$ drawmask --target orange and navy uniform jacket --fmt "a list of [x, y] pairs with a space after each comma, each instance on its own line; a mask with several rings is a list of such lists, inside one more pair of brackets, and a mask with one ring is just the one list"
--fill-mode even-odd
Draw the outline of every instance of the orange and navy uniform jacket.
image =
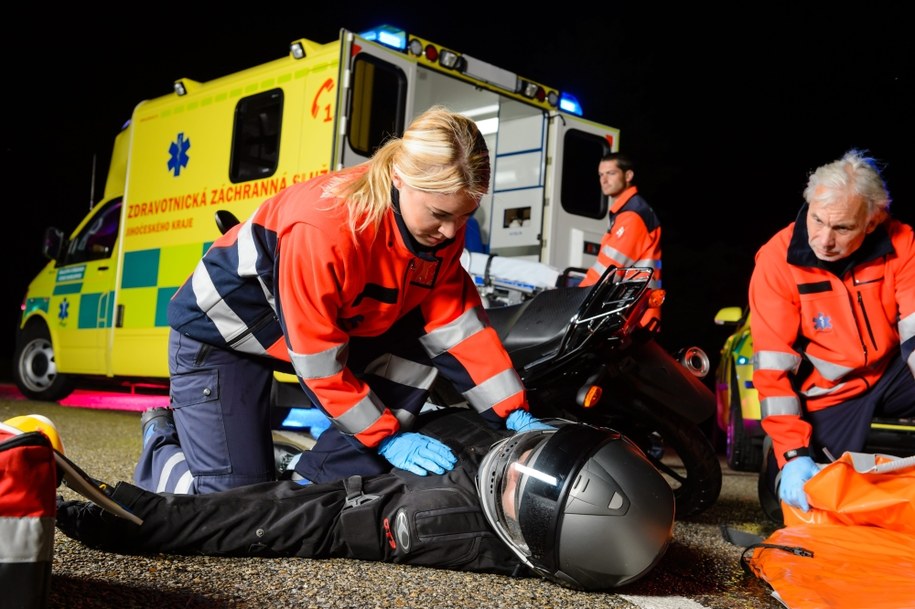
[[[216, 240], [188, 280], [176, 293], [169, 307], [169, 324], [177, 331], [217, 347], [290, 361], [302, 386], [314, 402], [333, 419], [339, 430], [371, 448], [400, 429], [398, 417], [346, 366], [350, 337], [380, 337], [408, 312], [418, 309], [422, 316], [424, 334], [418, 339], [438, 371], [451, 381], [477, 411], [505, 418], [511, 411], [528, 406], [523, 385], [497, 335], [490, 326], [474, 283], [460, 264], [464, 234], [428, 252], [414, 246], [400, 216], [389, 208], [378, 228], [370, 227], [354, 236], [350, 228], [346, 203], [324, 192], [332, 176], [365, 171], [364, 165], [291, 186], [261, 205], [250, 218]], [[408, 379], [412, 387], [430, 387], [437, 370], [393, 358], [387, 365], [386, 373]]]
[[[598, 281], [607, 268], [635, 266], [653, 268], [654, 272], [649, 287], [656, 289], [661, 287], [661, 228], [660, 223], [654, 211], [642, 197], [638, 195], [636, 186], [630, 186], [615, 199], [609, 211], [609, 223], [608, 230], [602, 238], [597, 259], [579, 285], [583, 287], [592, 285]], [[645, 313], [640, 324], [644, 326], [653, 318], [660, 322], [660, 308], [650, 308]]]
[[877, 228], [849, 258], [832, 267], [818, 260], [808, 244], [805, 204], [796, 221], [780, 231], [758, 251], [749, 290], [754, 356], [754, 384], [759, 393], [763, 428], [772, 439], [779, 467], [784, 466], [786, 450], [810, 447], [812, 427], [801, 418], [803, 405], [810, 412], [828, 408], [870, 389], [881, 376], [893, 357], [902, 356], [915, 375], [915, 238], [911, 227], [892, 219]]

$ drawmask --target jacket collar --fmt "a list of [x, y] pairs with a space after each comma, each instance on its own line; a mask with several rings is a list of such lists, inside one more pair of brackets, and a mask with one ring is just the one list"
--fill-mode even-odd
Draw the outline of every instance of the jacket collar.
[[611, 215], [618, 213], [623, 206], [637, 193], [637, 187], [633, 185], [627, 188], [618, 195], [612, 202], [609, 213]]
[[435, 254], [440, 250], [454, 242], [455, 238], [447, 239], [435, 246], [431, 247], [422, 245], [415, 239], [406, 226], [400, 210], [399, 192], [393, 185], [391, 191], [392, 203], [392, 207], [390, 211], [394, 218], [402, 243], [411, 254], [420, 258], [431, 260], [436, 258]]

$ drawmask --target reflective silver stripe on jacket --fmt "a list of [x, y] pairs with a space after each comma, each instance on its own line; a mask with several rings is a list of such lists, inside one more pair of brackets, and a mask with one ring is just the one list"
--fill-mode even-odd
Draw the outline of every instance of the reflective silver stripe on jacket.
[[780, 397], [765, 398], [760, 401], [761, 418], [764, 419], [769, 416], [786, 415], [801, 415], [801, 408], [799, 399], [795, 396], [784, 396]]
[[757, 351], [753, 357], [753, 364], [754, 370], [771, 370], [796, 373], [801, 361], [801, 357], [793, 353], [789, 353], [773, 351]]
[[[365, 373], [370, 374], [393, 381], [398, 384], [427, 392], [437, 377], [438, 372], [436, 368], [422, 364], [391, 354], [383, 354], [366, 366]], [[388, 406], [395, 417], [399, 421], [401, 430], [408, 430], [412, 428], [416, 419], [416, 415], [407, 410], [399, 408], [396, 404]]]
[[266, 355], [266, 350], [249, 331], [247, 326], [225, 302], [214, 285], [204, 265], [200, 263], [195, 269], [191, 279], [193, 292], [198, 306], [208, 317], [216, 327], [225, 341], [238, 351], [258, 355]]
[[243, 223], [237, 236], [237, 251], [239, 260], [237, 270], [240, 277], [257, 277], [266, 301], [276, 314], [275, 298], [273, 294], [266, 286], [257, 270], [256, 265], [258, 257], [258, 251], [253, 238], [252, 224], [250, 220]]
[[801, 392], [805, 395], [810, 398], [814, 398], [833, 393], [839, 391], [844, 387], [845, 383], [840, 383], [830, 388], [822, 388], [814, 385], [809, 390]]
[[808, 353], [806, 356], [808, 360], [812, 363], [821, 376], [833, 382], [842, 377], [849, 372], [852, 371], [852, 368], [838, 365], [834, 363], [818, 358], [812, 356]]
[[604, 246], [601, 253], [605, 256], [608, 257], [617, 262], [622, 266], [633, 266], [635, 260], [625, 255], [615, 248], [608, 246]]
[[652, 278], [649, 282], [649, 288], [658, 289], [661, 287], [661, 280], [658, 278], [660, 274], [661, 264], [659, 260], [650, 258], [646, 258], [634, 262], [631, 266], [652, 268], [655, 272], [652, 274]]
[[598, 275], [603, 275], [603, 274], [606, 270], [607, 267], [602, 264], [601, 263], [596, 261], [592, 266], [590, 270], [594, 270]]
[[490, 408], [514, 395], [523, 391], [523, 385], [515, 369], [508, 369], [492, 377], [463, 393], [468, 402], [477, 412], [482, 412]]
[[898, 325], [898, 329], [900, 336], [900, 342], [904, 342], [915, 336], [915, 313], [913, 313], [899, 321]]
[[384, 354], [374, 360], [366, 366], [365, 373], [375, 375], [390, 380], [399, 384], [422, 390], [429, 390], [437, 376], [438, 372], [436, 368], [422, 364], [391, 354]]
[[421, 337], [420, 341], [428, 354], [433, 358], [447, 351], [456, 345], [486, 328], [479, 317], [478, 309], [474, 308], [465, 312], [453, 321]]
[[314, 354], [301, 354], [289, 350], [290, 358], [297, 376], [305, 380], [326, 378], [339, 373], [345, 366], [348, 357], [349, 341]]
[[409, 411], [395, 407], [390, 409], [400, 424], [400, 429], [403, 431], [412, 429], [417, 417]]
[[351, 407], [344, 413], [334, 420], [339, 424], [338, 427], [345, 433], [355, 435], [367, 429], [373, 425], [383, 413], [385, 408], [380, 399], [370, 390], [368, 394]]

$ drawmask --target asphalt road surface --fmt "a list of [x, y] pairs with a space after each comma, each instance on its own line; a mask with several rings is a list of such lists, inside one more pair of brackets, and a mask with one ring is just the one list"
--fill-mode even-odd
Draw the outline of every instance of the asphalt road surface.
[[[765, 583], [743, 572], [740, 565], [741, 548], [725, 541], [720, 530], [723, 525], [765, 537], [776, 527], [766, 519], [756, 500], [756, 475], [731, 471], [723, 462], [724, 482], [719, 501], [706, 512], [675, 524], [674, 540], [659, 564], [643, 578], [622, 588], [596, 593], [575, 592], [538, 578], [514, 578], [342, 559], [266, 559], [162, 555], [126, 556], [92, 550], [56, 532], [48, 609], [115, 608], [262, 608], [431, 609], [445, 608], [578, 609], [705, 609], [784, 608]], [[139, 412], [98, 410], [27, 401], [8, 391], [0, 393], [0, 420], [29, 413], [45, 414], [57, 424], [67, 455], [92, 476], [111, 483], [130, 479], [140, 446]], [[59, 492], [67, 498], [79, 498], [72, 490], [62, 486]]]

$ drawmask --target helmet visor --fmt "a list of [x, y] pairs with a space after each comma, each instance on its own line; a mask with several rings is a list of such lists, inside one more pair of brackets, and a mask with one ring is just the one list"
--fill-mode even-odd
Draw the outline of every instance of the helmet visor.
[[526, 484], [531, 479], [535, 479], [543, 483], [555, 485], [562, 483], [553, 474], [540, 471], [533, 466], [536, 462], [537, 456], [555, 432], [554, 430], [546, 430], [519, 433], [499, 442], [490, 450], [481, 466], [479, 483], [484, 486], [481, 490], [484, 506], [484, 511], [499, 534], [523, 559], [531, 554], [522, 533], [519, 521], [519, 509]]

